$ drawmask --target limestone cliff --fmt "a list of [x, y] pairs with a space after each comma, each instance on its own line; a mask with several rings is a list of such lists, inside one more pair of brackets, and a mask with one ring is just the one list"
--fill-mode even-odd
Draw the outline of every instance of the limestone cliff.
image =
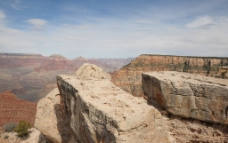
[[195, 73], [207, 76], [221, 76], [222, 74], [223, 73], [219, 73], [219, 67], [228, 65], [228, 58], [208, 57], [195, 57], [179, 56], [157, 55], [148, 55], [144, 54], [146, 55], [141, 55], [134, 60], [131, 61], [131, 63], [125, 66], [121, 69], [117, 71], [112, 74], [112, 81], [118, 86], [135, 96], [144, 96], [141, 87], [141, 75], [143, 72], [154, 71], [177, 71], [182, 72]]

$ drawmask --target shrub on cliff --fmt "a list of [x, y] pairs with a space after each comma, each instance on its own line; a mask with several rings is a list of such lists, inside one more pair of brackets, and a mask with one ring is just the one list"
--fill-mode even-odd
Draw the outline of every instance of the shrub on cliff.
[[17, 125], [16, 123], [8, 123], [10, 124], [6, 124], [3, 128], [5, 132], [12, 132]]
[[29, 130], [31, 127], [30, 123], [27, 122], [23, 120], [21, 120], [15, 128], [14, 131], [17, 132], [17, 136], [22, 138], [26, 138], [29, 134], [28, 128]]

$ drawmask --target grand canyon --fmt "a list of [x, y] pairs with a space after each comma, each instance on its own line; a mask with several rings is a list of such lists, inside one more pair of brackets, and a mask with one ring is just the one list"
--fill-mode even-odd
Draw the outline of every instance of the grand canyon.
[[[129, 142], [139, 143], [143, 142], [154, 143], [211, 142], [228, 142], [227, 118], [228, 96], [228, 58], [224, 57], [195, 57], [160, 55], [150, 55], [144, 54], [135, 58], [123, 59], [88, 59], [80, 57], [73, 60], [69, 60], [60, 55], [53, 55], [49, 57], [33, 54], [8, 54], [2, 53], [0, 56], [1, 92], [0, 97], [1, 107], [0, 123], [1, 129], [6, 123], [17, 122], [22, 119], [31, 123], [34, 129], [30, 135], [37, 133], [37, 138], [35, 142], [76, 143], [94, 143], [98, 142], [107, 143], [131, 143]], [[0, 141], [7, 141], [2, 138], [6, 133], [2, 133]], [[10, 137], [9, 141], [14, 139]]]

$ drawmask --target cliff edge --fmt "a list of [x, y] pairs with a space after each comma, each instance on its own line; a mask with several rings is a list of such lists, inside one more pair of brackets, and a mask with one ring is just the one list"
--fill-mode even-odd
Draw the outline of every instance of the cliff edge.
[[[107, 74], [105, 73], [96, 66], [88, 64], [84, 64], [76, 73], [77, 76], [73, 75], [61, 75], [57, 76], [58, 93], [57, 88], [54, 93], [39, 101], [35, 126], [50, 139], [56, 142], [62, 142], [66, 143], [70, 142], [81, 143], [95, 143], [99, 142], [106, 143], [127, 143], [131, 142], [138, 143], [172, 143], [195, 142], [228, 142], [228, 133], [226, 125], [217, 124], [222, 122], [212, 119], [208, 122], [209, 118], [206, 120], [191, 117], [187, 111], [193, 109], [197, 112], [197, 108], [191, 108], [193, 103], [200, 110], [204, 111], [207, 106], [213, 106], [215, 113], [220, 119], [226, 112], [219, 112], [220, 107], [226, 107], [226, 100], [219, 102], [222, 106], [209, 105], [206, 100], [200, 100], [199, 104], [184, 99], [180, 101], [174, 98], [166, 98], [166, 94], [163, 96], [163, 91], [172, 92], [174, 97], [186, 98], [185, 97], [191, 98], [195, 95], [187, 88], [185, 89], [185, 82], [181, 80], [173, 85], [179, 84], [183, 85], [183, 89], [175, 86], [167, 86], [170, 88], [164, 88], [170, 90], [163, 90], [163, 85], [170, 83], [169, 80], [162, 82], [159, 74], [154, 74], [154, 78], [159, 79], [151, 82], [152, 77], [145, 74], [147, 80], [143, 82], [144, 86], [144, 92], [148, 97], [148, 101], [141, 97], [135, 97], [116, 86], [109, 80]], [[217, 92], [216, 88], [211, 88], [210, 93], [218, 93], [213, 98], [227, 97], [227, 92]], [[174, 73], [164, 73], [164, 75], [170, 76]], [[216, 82], [220, 86], [224, 86], [224, 83]], [[69, 136], [68, 140], [64, 139], [63, 136]], [[202, 87], [195, 84], [196, 89]], [[187, 84], [190, 78], [185, 78]], [[182, 112], [176, 112], [178, 108]], [[48, 127], [42, 126], [48, 123]], [[83, 74], [83, 69], [87, 69]], [[210, 84], [210, 79], [207, 83]], [[205, 97], [198, 96], [202, 98], [207, 98]], [[41, 120], [45, 118], [48, 120]], [[171, 80], [172, 78], [167, 78]]]

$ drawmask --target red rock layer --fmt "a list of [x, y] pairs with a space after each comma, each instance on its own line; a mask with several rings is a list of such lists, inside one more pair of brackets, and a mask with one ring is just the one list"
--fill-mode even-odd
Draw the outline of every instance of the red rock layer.
[[23, 100], [18, 99], [13, 93], [9, 91], [6, 91], [0, 94], [0, 127], [4, 126], [6, 124], [13, 122], [19, 122], [20, 120], [24, 120], [30, 123], [33, 125], [35, 120], [36, 108], [37, 103], [30, 102]]

